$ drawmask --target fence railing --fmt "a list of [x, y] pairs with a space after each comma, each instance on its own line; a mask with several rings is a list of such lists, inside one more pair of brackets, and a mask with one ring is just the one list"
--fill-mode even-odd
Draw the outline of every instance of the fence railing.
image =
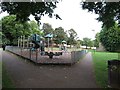
[[86, 50], [76, 51], [67, 52], [63, 52], [63, 54], [59, 56], [54, 56], [53, 59], [49, 59], [49, 57], [47, 56], [41, 55], [39, 49], [33, 50], [29, 48], [23, 48], [15, 46], [6, 46], [6, 50], [7, 50], [15, 54], [19, 55], [23, 57], [31, 60], [35, 62], [39, 63], [43, 62], [42, 63], [46, 62], [45, 63], [51, 62], [51, 63], [55, 62], [54, 63], [56, 62], [59, 63], [57, 62], [62, 63], [75, 63], [79, 61], [79, 60], [83, 58], [83, 55], [84, 57], [87, 53], [87, 51]]

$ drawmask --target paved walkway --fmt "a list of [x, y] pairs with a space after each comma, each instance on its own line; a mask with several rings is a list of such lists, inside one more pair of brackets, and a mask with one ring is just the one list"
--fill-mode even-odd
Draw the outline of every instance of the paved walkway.
[[1, 52], [2, 49], [0, 47], [0, 90], [2, 89], [2, 50]]
[[15, 55], [8, 52], [3, 51], [2, 54], [2, 59], [4, 63], [9, 74], [13, 80], [14, 83], [17, 88], [97, 88], [93, 71], [93, 67], [92, 62], [91, 53], [89, 53], [78, 63], [74, 65], [70, 66], [50, 65], [45, 65], [37, 66], [31, 62], [24, 60], [21, 58]]

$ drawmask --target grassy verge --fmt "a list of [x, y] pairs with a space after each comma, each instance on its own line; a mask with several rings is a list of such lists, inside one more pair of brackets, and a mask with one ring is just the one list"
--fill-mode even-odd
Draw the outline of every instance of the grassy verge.
[[13, 84], [12, 80], [9, 75], [5, 68], [5, 66], [3, 64], [2, 71], [2, 88], [14, 88], [15, 86]]
[[118, 53], [103, 52], [92, 52], [93, 60], [95, 71], [96, 80], [98, 85], [102, 87], [107, 87], [108, 79], [108, 67], [107, 69], [108, 65], [108, 60], [118, 59]]

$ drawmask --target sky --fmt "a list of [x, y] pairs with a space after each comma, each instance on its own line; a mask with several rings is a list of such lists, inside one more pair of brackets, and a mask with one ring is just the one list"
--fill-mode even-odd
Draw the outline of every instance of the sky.
[[[99, 32], [100, 32], [102, 24], [102, 23], [97, 21], [96, 18], [99, 16], [95, 14], [87, 11], [88, 10], [82, 10], [80, 3], [80, 0], [63, 0], [57, 4], [57, 7], [54, 11], [54, 13], [56, 13], [63, 19], [61, 20], [54, 18], [56, 17], [50, 18], [46, 15], [45, 16], [41, 18], [41, 23], [44, 24], [42, 23], [47, 23], [51, 24], [54, 29], [58, 27], [63, 27], [65, 31], [68, 30], [70, 30], [72, 27], [77, 33], [80, 40], [81, 38], [81, 40], [85, 37], [91, 38], [93, 40], [95, 36], [96, 33]], [[9, 15], [6, 13], [2, 13], [0, 16], [0, 17], [3, 16]], [[33, 16], [30, 16], [30, 19], [33, 20], [34, 20]]]

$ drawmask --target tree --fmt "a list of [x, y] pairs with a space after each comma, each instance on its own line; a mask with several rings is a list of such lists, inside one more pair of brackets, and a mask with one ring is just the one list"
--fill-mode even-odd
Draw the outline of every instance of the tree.
[[31, 21], [29, 22], [30, 26], [31, 31], [30, 29], [31, 33], [32, 34], [37, 34], [42, 36], [43, 34], [38, 25], [35, 21]]
[[9, 15], [11, 16], [7, 16], [3, 18], [2, 18], [1, 22], [2, 20], [2, 32], [5, 36], [5, 38], [9, 40], [11, 44], [15, 43], [13, 44], [17, 43], [18, 36], [19, 37], [22, 35], [29, 36], [30, 34], [29, 24], [27, 22], [23, 23], [16, 21], [16, 16], [14, 15]]
[[11, 16], [7, 16], [3, 18], [2, 17], [1, 23], [2, 21], [2, 35], [3, 33], [2, 37], [3, 35], [2, 39], [6, 41], [6, 38], [8, 42], [9, 40], [10, 44], [17, 44], [17, 41], [18, 37], [23, 36], [23, 35], [26, 36], [26, 37], [31, 35], [32, 33], [33, 35], [33, 32], [39, 31], [34, 28], [39, 27], [36, 25], [38, 24], [33, 23], [36, 24], [31, 26], [31, 24], [34, 24], [32, 23], [30, 23], [26, 22], [22, 23], [18, 21], [16, 21], [16, 16], [14, 15], [9, 15]]
[[114, 26], [110, 28], [109, 29], [105, 27], [101, 30], [100, 35], [100, 40], [103, 45], [107, 51], [115, 52], [116, 51], [120, 51], [120, 29], [116, 23], [115, 26]]
[[63, 28], [61, 27], [57, 27], [59, 28], [55, 28], [54, 33], [54, 39], [56, 44], [60, 44], [63, 40], [67, 41], [68, 36], [67, 35]]
[[53, 34], [53, 30], [54, 31], [52, 27], [49, 23], [43, 23], [43, 27], [42, 28], [44, 35], [51, 34], [49, 33]]
[[69, 29], [71, 30], [68, 30], [69, 37], [68, 38], [68, 44], [73, 45], [77, 44], [76, 43], [77, 34], [74, 29]]
[[77, 40], [77, 45], [76, 43], [77, 48], [80, 48], [82, 41], [81, 40]]
[[[15, 20], [16, 19], [14, 15], [10, 15], [12, 16], [7, 16], [3, 18], [2, 18], [1, 22], [2, 20], [2, 32], [5, 36], [7, 40], [8, 39], [11, 43], [13, 43], [13, 39], [16, 38], [14, 34], [17, 33], [15, 27], [15, 23], [16, 25]], [[2, 38], [4, 38], [3, 36]]]
[[28, 2], [13, 2], [10, 0], [11, 1], [7, 2], [2, 1], [1, 5], [2, 4], [1, 8], [3, 13], [4, 12], [7, 11], [10, 15], [14, 15], [12, 14], [16, 15], [16, 20], [19, 21], [24, 22], [29, 20], [29, 16], [32, 14], [34, 17], [36, 21], [38, 21], [39, 24], [41, 17], [45, 15], [46, 14], [50, 17], [55, 16], [56, 18], [57, 20], [57, 18], [61, 19], [58, 14], [52, 14], [54, 13], [54, 9], [58, 6], [55, 5], [59, 2], [57, 0], [55, 1], [50, 0], [52, 1], [50, 2], [36, 2], [32, 1]]
[[91, 39], [86, 37], [84, 38], [83, 39], [83, 45], [87, 46], [86, 47], [86, 50], [88, 46], [91, 47], [93, 46], [93, 41], [91, 41]]
[[103, 0], [101, 3], [101, 0], [100, 1], [96, 2], [98, 1], [94, 2], [82, 2], [82, 8], [85, 9], [86, 9], [91, 12], [95, 12], [94, 13], [99, 15], [100, 16], [96, 19], [99, 21], [102, 21], [103, 23], [103, 27], [106, 26], [106, 28], [110, 28], [110, 27], [114, 26], [116, 20], [117, 21], [118, 21], [120, 27], [120, 7], [119, 9], [120, 5], [120, 2], [105, 2], [105, 0]]
[[[102, 21], [103, 23], [103, 28], [110, 29], [108, 28], [114, 27], [115, 23], [119, 23], [118, 24], [120, 28], [120, 7], [119, 9], [120, 5], [120, 1], [118, 2], [105, 2], [105, 0], [102, 0], [102, 3], [101, 0], [97, 2], [82, 2], [82, 8], [84, 9], [88, 9], [88, 11], [93, 12], [99, 15], [100, 16], [96, 19], [99, 21]], [[118, 55], [118, 58], [120, 58], [120, 52]], [[101, 40], [102, 41], [105, 41], [103, 40], [102, 39], [101, 37]], [[107, 49], [107, 50], [109, 49], [105, 46]], [[113, 51], [115, 50], [111, 50], [109, 51]], [[118, 46], [119, 48], [119, 45]]]
[[94, 46], [97, 47], [99, 47], [99, 42], [100, 42], [99, 38], [99, 34], [98, 32], [95, 36], [95, 40], [92, 42], [94, 42]]
[[10, 44], [10, 41], [7, 39], [6, 38], [4, 34], [0, 31], [0, 45], [5, 44]]
[[2, 43], [2, 32], [0, 30], [0, 46]]

